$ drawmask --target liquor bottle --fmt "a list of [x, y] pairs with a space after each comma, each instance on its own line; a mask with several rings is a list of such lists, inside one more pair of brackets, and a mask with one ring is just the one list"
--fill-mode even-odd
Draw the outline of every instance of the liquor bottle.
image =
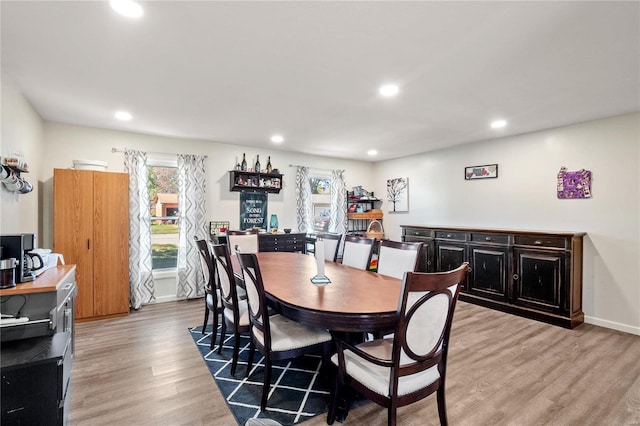
[[271, 173], [272, 171], [272, 166], [270, 161], [270, 157], [269, 155], [268, 160], [266, 167], [266, 173]]
[[243, 171], [247, 171], [247, 164], [245, 154], [244, 152], [243, 155], [241, 166], [241, 170]]
[[260, 173], [261, 171], [261, 167], [259, 159], [259, 155], [257, 155], [255, 164], [254, 169], [256, 173]]

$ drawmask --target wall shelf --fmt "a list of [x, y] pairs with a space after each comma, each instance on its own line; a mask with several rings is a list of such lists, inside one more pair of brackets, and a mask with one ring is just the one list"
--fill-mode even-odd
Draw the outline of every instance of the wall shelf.
[[279, 193], [282, 188], [282, 174], [270, 173], [263, 173], [249, 172], [233, 170], [234, 171], [229, 171], [230, 181], [230, 191], [239, 192], [245, 191], [275, 193]]

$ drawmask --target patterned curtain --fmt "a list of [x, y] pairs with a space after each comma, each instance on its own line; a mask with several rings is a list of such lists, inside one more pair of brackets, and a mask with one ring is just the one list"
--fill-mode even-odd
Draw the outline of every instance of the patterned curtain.
[[206, 239], [208, 234], [207, 230], [205, 196], [205, 186], [206, 176], [204, 156], [184, 155], [178, 155], [178, 203], [179, 225], [179, 244], [177, 264], [178, 272], [177, 297], [195, 298], [204, 296], [204, 280], [200, 265], [200, 255], [195, 245], [194, 236]]
[[345, 234], [347, 229], [347, 191], [343, 175], [345, 170], [332, 170], [331, 191], [331, 203], [329, 232], [343, 234]]
[[125, 168], [129, 175], [129, 260], [130, 292], [130, 306], [137, 310], [144, 304], [155, 301], [152, 267], [149, 199], [148, 188], [147, 161], [145, 152], [126, 149], [125, 154]]
[[298, 166], [296, 174], [296, 196], [297, 218], [298, 232], [309, 232], [313, 231], [312, 206], [311, 191], [311, 187], [309, 179], [309, 171], [308, 167]]

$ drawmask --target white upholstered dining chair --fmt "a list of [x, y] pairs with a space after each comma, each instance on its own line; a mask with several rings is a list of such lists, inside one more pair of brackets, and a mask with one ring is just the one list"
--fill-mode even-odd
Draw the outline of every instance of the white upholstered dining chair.
[[228, 245], [232, 254], [236, 254], [236, 246], [241, 251], [245, 253], [257, 253], [259, 250], [258, 233], [259, 231], [255, 229], [241, 231], [239, 230], [233, 230], [227, 231], [227, 237]]
[[335, 336], [337, 352], [330, 360], [339, 368], [327, 419], [329, 426], [335, 421], [338, 400], [347, 395], [344, 388], [349, 387], [376, 403], [388, 408], [388, 425], [395, 425], [397, 408], [414, 403], [436, 392], [440, 424], [446, 426], [445, 384], [450, 333], [453, 315], [461, 282], [466, 278], [468, 262], [449, 272], [425, 273], [407, 272], [404, 276], [397, 315], [398, 320], [393, 337], [374, 340], [355, 345], [346, 342]]
[[405, 272], [415, 272], [417, 268], [422, 250], [422, 243], [418, 242], [413, 243], [409, 242], [399, 242], [387, 240], [381, 240], [379, 250], [377, 268], [377, 272], [381, 274], [394, 277], [399, 279], [403, 278]]
[[324, 242], [324, 250], [325, 260], [335, 262], [337, 259], [339, 246], [342, 238], [342, 234], [326, 233], [318, 233], [316, 237], [322, 238]]
[[343, 251], [342, 264], [348, 266], [364, 270], [368, 270], [370, 264], [374, 246], [376, 239], [374, 238], [356, 237], [358, 236], [346, 235]]

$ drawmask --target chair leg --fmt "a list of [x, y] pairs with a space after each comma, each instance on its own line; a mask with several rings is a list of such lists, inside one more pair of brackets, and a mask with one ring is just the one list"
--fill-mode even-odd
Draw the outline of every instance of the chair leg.
[[218, 323], [219, 313], [217, 309], [215, 307], [212, 311], [213, 319], [213, 325], [212, 336], [215, 338], [217, 331], [218, 327]]
[[255, 350], [255, 346], [253, 340], [254, 339], [251, 339], [250, 344], [248, 361], [247, 366], [246, 375], [244, 376], [248, 377], [252, 367], [254, 356]]
[[234, 339], [233, 354], [232, 359], [231, 376], [235, 375], [236, 370], [238, 362], [239, 355], [240, 335], [237, 330], [234, 330]]
[[[207, 305], [205, 303], [205, 309], [204, 320], [202, 330], [202, 334], [205, 334], [205, 330], [208, 322], [209, 316], [209, 309]], [[215, 329], [214, 332], [215, 333]], [[213, 335], [215, 336], [215, 334]]]
[[265, 364], [264, 377], [262, 394], [261, 401], [261, 411], [264, 411], [266, 408], [267, 401], [270, 388], [271, 370], [271, 361], [268, 356], [265, 356]]
[[441, 385], [437, 390], [436, 395], [437, 393], [437, 400], [439, 417], [441, 426], [446, 426], [448, 425], [446, 409], [445, 399], [444, 386]]
[[[221, 321], [221, 331], [218, 348], [217, 353], [221, 354], [222, 349], [224, 342], [226, 334], [226, 320], [223, 313], [223, 317]], [[212, 339], [210, 349], [214, 350], [213, 349], [214, 345], [214, 339]]]
[[342, 388], [338, 372], [336, 372], [334, 383], [333, 392], [332, 394], [327, 416], [327, 424], [331, 425], [335, 422], [336, 418], [337, 407], [341, 392]]
[[396, 426], [397, 407], [397, 403], [391, 400], [391, 404], [388, 409], [388, 426]]

